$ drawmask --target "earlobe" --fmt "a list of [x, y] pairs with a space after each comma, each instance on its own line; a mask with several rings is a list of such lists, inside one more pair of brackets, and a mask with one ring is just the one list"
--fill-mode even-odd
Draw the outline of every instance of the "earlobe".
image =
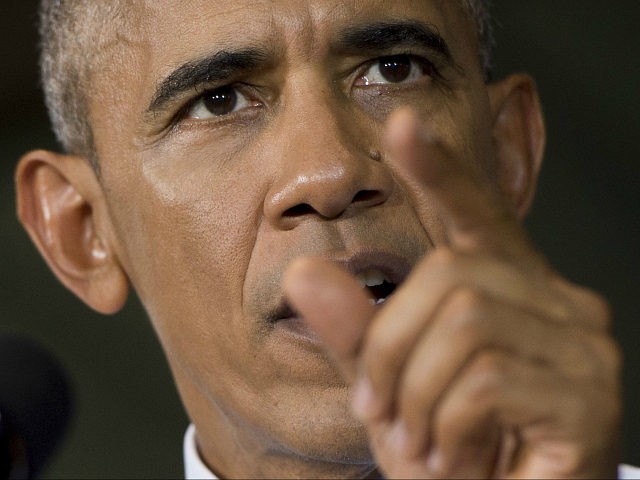
[[497, 179], [501, 189], [514, 209], [519, 218], [523, 218], [529, 210], [533, 200], [544, 153], [545, 139], [545, 128], [538, 94], [534, 81], [527, 75], [515, 74], [489, 86], [489, 93], [493, 115], [493, 139], [497, 165]]
[[128, 281], [109, 242], [108, 233], [109, 225], [101, 189], [93, 170], [86, 160], [78, 157], [45, 151], [32, 151], [21, 159], [16, 172], [16, 184], [18, 217], [47, 263], [60, 281], [93, 309], [106, 314], [114, 313], [122, 307], [128, 295]]

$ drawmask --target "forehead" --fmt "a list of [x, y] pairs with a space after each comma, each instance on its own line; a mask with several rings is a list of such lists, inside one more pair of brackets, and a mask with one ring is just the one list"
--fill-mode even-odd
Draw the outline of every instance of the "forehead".
[[448, 40], [453, 43], [466, 29], [465, 41], [475, 39], [474, 25], [462, 12], [458, 0], [232, 0], [154, 0], [135, 4], [135, 16], [146, 47], [158, 62], [168, 62], [171, 58], [183, 60], [202, 54], [210, 53], [212, 48], [220, 49], [236, 47], [240, 44], [251, 44], [281, 46], [303, 46], [320, 53], [327, 47], [327, 43], [336, 33], [350, 25], [382, 20], [405, 19], [409, 18], [423, 21], [432, 25], [443, 35], [454, 37]]
[[[351, 28], [377, 22], [404, 20], [417, 21], [429, 25], [445, 39], [458, 65], [477, 63], [478, 48], [474, 22], [464, 13], [458, 0], [183, 0], [150, 0], [128, 3], [129, 33], [107, 43], [91, 75], [92, 91], [88, 93], [91, 121], [98, 145], [101, 139], [111, 144], [120, 142], [117, 138], [139, 129], [132, 116], [142, 116], [160, 83], [178, 67], [216, 52], [256, 47], [271, 51], [286, 62], [320, 63], [326, 60], [332, 43], [338, 36]], [[104, 110], [109, 105], [110, 122], [103, 122]]]
[[178, 24], [183, 25], [173, 32], [176, 33], [194, 34], [193, 25], [216, 27], [217, 33], [238, 36], [245, 33], [237, 27], [268, 27], [264, 20], [271, 20], [271, 27], [280, 24], [290, 27], [307, 28], [355, 17], [362, 18], [384, 14], [391, 16], [402, 16], [420, 13], [431, 15], [449, 13], [456, 11], [460, 12], [458, 0], [269, 0], [235, 0], [231, 2], [218, 0], [155, 0], [142, 3], [135, 3], [133, 7], [140, 21], [153, 28], [174, 27]]

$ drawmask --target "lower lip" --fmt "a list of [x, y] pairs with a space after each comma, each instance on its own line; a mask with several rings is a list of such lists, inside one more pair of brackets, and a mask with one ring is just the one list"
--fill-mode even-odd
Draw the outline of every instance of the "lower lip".
[[290, 317], [288, 318], [280, 319], [275, 323], [274, 328], [291, 337], [298, 341], [320, 347], [322, 344], [322, 340], [314, 331], [310, 329], [302, 319], [298, 317]]

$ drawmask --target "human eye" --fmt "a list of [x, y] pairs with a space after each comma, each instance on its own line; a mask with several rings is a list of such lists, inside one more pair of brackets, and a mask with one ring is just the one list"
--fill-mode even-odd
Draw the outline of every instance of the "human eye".
[[354, 85], [360, 87], [372, 85], [398, 84], [415, 82], [426, 76], [434, 76], [437, 72], [435, 67], [432, 63], [425, 59], [406, 54], [381, 57], [369, 64], [366, 70], [355, 81]]
[[186, 112], [185, 118], [189, 119], [202, 120], [212, 119], [229, 115], [249, 107], [256, 106], [258, 102], [253, 100], [245, 94], [236, 86], [231, 85], [228, 85], [208, 90], [195, 100]]

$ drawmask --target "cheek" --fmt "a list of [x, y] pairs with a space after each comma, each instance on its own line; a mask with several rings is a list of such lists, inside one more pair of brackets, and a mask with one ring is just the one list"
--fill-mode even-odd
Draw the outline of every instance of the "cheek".
[[490, 110], [489, 101], [484, 84], [471, 86], [467, 85], [450, 92], [435, 105], [419, 105], [415, 108], [422, 119], [426, 129], [435, 134], [445, 148], [453, 157], [461, 159], [465, 162], [492, 176], [495, 164], [491, 130], [492, 120]]
[[204, 152], [141, 159], [138, 170], [131, 173], [126, 184], [122, 185], [116, 198], [126, 199], [126, 204], [120, 201], [114, 206], [128, 261], [127, 268], [134, 286], [150, 316], [168, 355], [188, 369], [202, 368], [243, 357], [250, 349], [251, 339], [242, 320], [242, 291], [247, 267], [254, 246], [256, 217], [262, 204], [256, 178], [239, 164], [233, 169], [216, 168], [215, 157]]

